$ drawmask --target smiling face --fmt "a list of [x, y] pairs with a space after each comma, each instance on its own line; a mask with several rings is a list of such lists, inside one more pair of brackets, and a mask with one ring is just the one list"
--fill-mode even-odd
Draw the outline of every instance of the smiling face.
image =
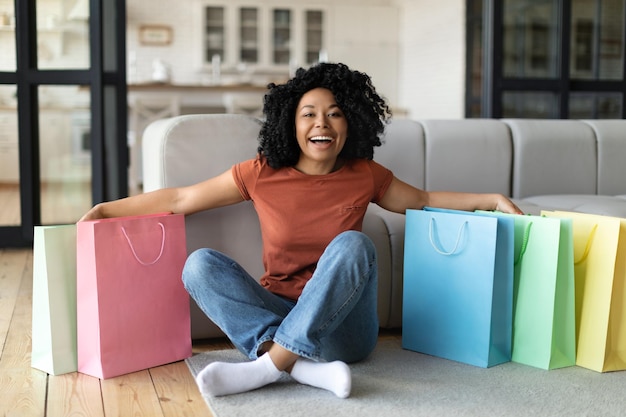
[[305, 93], [300, 100], [295, 115], [295, 125], [297, 141], [301, 151], [298, 163], [294, 167], [303, 173], [320, 175], [329, 173], [339, 168], [341, 162], [337, 159], [346, 141], [348, 128], [344, 114], [337, 104], [333, 94], [330, 90], [323, 88], [316, 88]]

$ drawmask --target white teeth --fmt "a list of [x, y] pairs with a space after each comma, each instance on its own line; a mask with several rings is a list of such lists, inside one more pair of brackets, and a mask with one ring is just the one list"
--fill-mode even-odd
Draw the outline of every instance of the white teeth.
[[332, 141], [332, 138], [328, 136], [314, 136], [316, 137], [311, 137], [309, 140], [316, 142], [319, 141]]

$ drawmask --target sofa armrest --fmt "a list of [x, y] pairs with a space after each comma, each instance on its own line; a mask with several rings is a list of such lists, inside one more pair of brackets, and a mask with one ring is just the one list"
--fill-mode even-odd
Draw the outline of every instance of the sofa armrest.
[[374, 204], [370, 204], [366, 213], [363, 226], [363, 232], [371, 238], [377, 250], [379, 286], [378, 293], [378, 311], [380, 327], [387, 328], [400, 328], [402, 323], [402, 305], [404, 241], [405, 216], [401, 214], [390, 212]]

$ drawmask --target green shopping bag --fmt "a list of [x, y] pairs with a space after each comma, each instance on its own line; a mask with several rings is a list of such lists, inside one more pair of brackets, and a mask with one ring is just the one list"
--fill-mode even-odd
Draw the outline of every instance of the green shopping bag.
[[56, 226], [34, 226], [33, 261], [32, 344], [31, 367], [56, 375], [77, 371], [76, 302], [76, 226], [73, 224]]
[[574, 270], [572, 226], [571, 220], [533, 216], [524, 216], [483, 212], [489, 215], [513, 217], [515, 222], [514, 301], [513, 332], [512, 361], [548, 370], [576, 365], [576, 338]]

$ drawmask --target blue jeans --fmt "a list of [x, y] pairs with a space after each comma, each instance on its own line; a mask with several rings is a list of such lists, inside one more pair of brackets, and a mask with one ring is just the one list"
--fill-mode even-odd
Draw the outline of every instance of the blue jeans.
[[183, 280], [186, 289], [206, 315], [222, 330], [238, 349], [251, 359], [255, 359], [262, 344], [271, 341], [300, 356], [318, 361], [340, 360], [348, 363], [362, 360], [372, 352], [376, 344], [378, 333], [377, 298], [377, 269], [375, 249], [370, 239], [362, 232], [348, 231], [340, 234], [329, 244], [319, 260], [315, 273], [306, 285], [297, 302], [283, 298], [266, 290], [237, 263], [225, 255], [212, 249], [200, 249], [190, 254], [183, 271]]

